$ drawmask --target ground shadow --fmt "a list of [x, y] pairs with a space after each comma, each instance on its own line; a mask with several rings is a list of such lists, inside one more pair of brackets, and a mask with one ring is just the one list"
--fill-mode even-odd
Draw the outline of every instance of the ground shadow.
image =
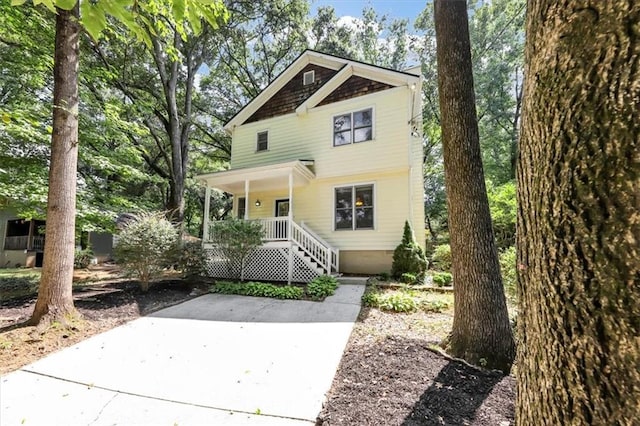
[[411, 411], [402, 422], [402, 426], [435, 425], [452, 425], [485, 424], [475, 422], [477, 411], [490, 394], [495, 385], [501, 381], [504, 377], [501, 373], [477, 369], [456, 361], [449, 361], [440, 371], [431, 384], [414, 405]]

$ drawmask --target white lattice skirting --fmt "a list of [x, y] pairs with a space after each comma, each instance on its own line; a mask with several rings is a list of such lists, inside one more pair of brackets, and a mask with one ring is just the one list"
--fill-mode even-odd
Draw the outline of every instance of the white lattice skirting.
[[[292, 247], [260, 247], [252, 252], [248, 257], [244, 266], [244, 280], [271, 281], [280, 281], [287, 282], [289, 270], [289, 252]], [[208, 275], [214, 278], [235, 278], [230, 268], [229, 262], [221, 250], [214, 247], [205, 250], [207, 259], [206, 264], [206, 268]], [[297, 250], [293, 250], [293, 272], [292, 281], [306, 283], [321, 275], [318, 271], [311, 267], [307, 263], [297, 252]]]

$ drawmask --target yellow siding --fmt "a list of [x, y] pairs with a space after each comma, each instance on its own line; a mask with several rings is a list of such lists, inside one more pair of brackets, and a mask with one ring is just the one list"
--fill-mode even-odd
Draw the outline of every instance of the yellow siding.
[[[408, 166], [409, 159], [410, 129], [408, 122], [410, 118], [410, 99], [411, 91], [406, 87], [400, 87], [328, 105], [310, 110], [308, 114], [301, 115], [291, 114], [244, 125], [235, 129], [233, 137], [231, 169], [271, 164], [302, 159], [315, 161], [315, 172], [318, 178], [338, 176], [348, 173], [363, 173], [375, 170], [388, 170]], [[333, 147], [333, 116], [362, 109], [372, 107], [374, 116], [374, 140], [345, 146]], [[257, 132], [269, 131], [269, 150], [264, 152], [255, 152]]]
[[[412, 106], [414, 111], [420, 111], [419, 102], [413, 106], [411, 89], [404, 86], [316, 108], [303, 115], [290, 114], [240, 126], [234, 130], [233, 137], [231, 169], [245, 168], [297, 160], [313, 160], [316, 177], [307, 186], [295, 188], [292, 202], [294, 219], [298, 223], [303, 222], [329, 243], [340, 250], [393, 250], [401, 240], [404, 220], [412, 221], [418, 243], [424, 246], [424, 229], [422, 151], [421, 138], [411, 136]], [[334, 230], [334, 187], [374, 183], [374, 230]], [[358, 110], [373, 107], [374, 140], [345, 146], [333, 147], [333, 117], [339, 114]], [[248, 203], [249, 218], [273, 217], [275, 213], [275, 199], [288, 198], [286, 183], [282, 190], [273, 192], [250, 191]], [[265, 130], [269, 130], [269, 151], [256, 153], [256, 134]], [[261, 200], [261, 207], [255, 207], [256, 198]]]

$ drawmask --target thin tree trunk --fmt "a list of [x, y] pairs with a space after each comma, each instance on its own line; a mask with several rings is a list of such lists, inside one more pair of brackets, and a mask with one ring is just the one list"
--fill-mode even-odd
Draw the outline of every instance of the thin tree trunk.
[[53, 123], [47, 211], [46, 234], [42, 275], [38, 293], [38, 297], [30, 323], [35, 325], [55, 320], [64, 322], [70, 316], [76, 315], [72, 297], [72, 285], [75, 239], [76, 177], [78, 145], [78, 75], [80, 26], [78, 22], [78, 4], [70, 11], [58, 9], [56, 24], [54, 68]]
[[509, 321], [490, 215], [482, 167], [473, 83], [466, 1], [435, 0], [435, 20], [437, 44], [437, 61], [445, 175], [446, 182], [454, 284], [454, 319], [453, 328], [446, 344], [447, 348], [453, 355], [474, 363], [508, 372], [515, 356], [515, 346]]
[[518, 325], [519, 329], [517, 422], [521, 425], [638, 425], [640, 414], [640, 118], [640, 3], [636, 1], [534, 0], [528, 3], [525, 90], [518, 170], [518, 225], [517, 236], [520, 303]]

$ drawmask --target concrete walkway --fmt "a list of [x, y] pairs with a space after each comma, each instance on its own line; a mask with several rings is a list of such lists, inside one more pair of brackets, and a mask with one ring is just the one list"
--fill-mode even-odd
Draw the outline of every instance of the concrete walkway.
[[209, 294], [157, 312], [81, 342], [0, 378], [0, 424], [5, 425], [264, 425], [313, 425], [331, 384], [359, 310], [364, 285], [341, 285], [335, 295], [322, 302], [286, 301], [262, 298]]

